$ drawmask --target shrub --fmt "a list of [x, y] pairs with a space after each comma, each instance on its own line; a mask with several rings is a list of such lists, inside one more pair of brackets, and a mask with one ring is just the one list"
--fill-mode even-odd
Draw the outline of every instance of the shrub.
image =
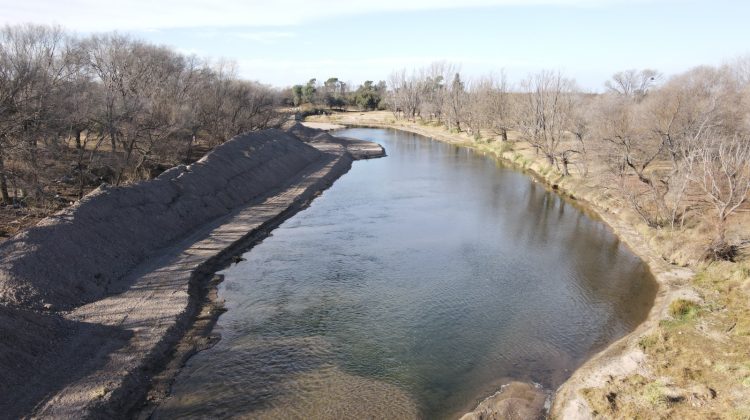
[[697, 316], [700, 308], [696, 302], [690, 300], [682, 299], [677, 299], [669, 305], [669, 312], [671, 316], [677, 320], [683, 321], [693, 319]]
[[657, 335], [654, 334], [641, 337], [638, 342], [638, 346], [642, 349], [641, 350], [645, 351], [651, 348], [657, 344], [658, 340], [658, 339]]
[[644, 387], [643, 391], [643, 395], [646, 400], [651, 404], [655, 406], [662, 406], [667, 404], [668, 400], [664, 392], [665, 388], [661, 383], [657, 382], [651, 382]]
[[501, 145], [500, 149], [500, 153], [503, 153], [508, 152], [513, 150], [513, 145], [509, 142], [502, 142]]

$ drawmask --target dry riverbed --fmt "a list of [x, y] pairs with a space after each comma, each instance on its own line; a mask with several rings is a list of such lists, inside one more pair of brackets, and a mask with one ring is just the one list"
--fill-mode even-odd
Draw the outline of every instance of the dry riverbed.
[[[750, 419], [750, 269], [750, 263], [742, 259], [738, 262], [702, 263], [698, 257], [711, 232], [702, 223], [677, 231], [649, 229], [629, 210], [621, 197], [598, 181], [603, 168], [591, 168], [586, 176], [574, 172], [572, 177], [563, 177], [528, 145], [511, 135], [511, 142], [473, 138], [463, 133], [450, 132], [438, 125], [396, 119], [391, 112], [349, 112], [308, 118], [309, 123], [332, 125], [381, 127], [400, 129], [480, 151], [526, 171], [549, 187], [579, 203], [609, 224], [621, 240], [647, 263], [659, 283], [659, 293], [647, 320], [634, 331], [593, 356], [556, 391], [548, 417], [569, 419], [596, 418], [682, 418], [692, 419], [723, 418]], [[501, 418], [508, 405], [505, 399], [539, 408], [535, 398], [528, 396], [535, 390], [527, 387], [521, 400], [501, 391], [480, 404], [467, 418]], [[744, 212], [731, 221], [732, 235], [745, 238], [750, 237], [750, 217]]]

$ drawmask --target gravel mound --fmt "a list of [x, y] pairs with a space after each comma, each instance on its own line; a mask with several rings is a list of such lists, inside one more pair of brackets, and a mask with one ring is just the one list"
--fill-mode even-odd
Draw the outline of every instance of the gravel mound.
[[37, 225], [0, 245], [0, 305], [20, 306], [31, 309], [67, 310], [110, 294], [125, 290], [129, 286], [121, 281], [125, 274], [154, 252], [188, 235], [191, 231], [280, 186], [290, 178], [321, 157], [321, 152], [281, 130], [265, 130], [235, 137], [217, 148], [194, 164], [172, 168], [153, 180], [122, 187], [102, 186], [74, 205], [44, 220]]
[[324, 132], [323, 130], [308, 127], [303, 124], [299, 122], [296, 122], [285, 130], [290, 133], [303, 140], [308, 140]]

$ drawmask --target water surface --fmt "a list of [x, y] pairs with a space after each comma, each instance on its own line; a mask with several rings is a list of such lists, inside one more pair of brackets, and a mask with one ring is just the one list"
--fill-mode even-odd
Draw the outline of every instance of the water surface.
[[644, 264], [619, 242], [606, 226], [523, 175], [473, 151], [399, 131], [375, 129], [347, 129], [338, 134], [380, 142], [388, 152], [387, 158], [359, 162], [307, 209], [294, 216], [244, 256], [247, 260], [227, 269], [220, 293], [228, 310], [218, 321], [221, 342], [191, 359], [173, 386], [173, 397], [158, 410], [157, 417], [342, 418], [455, 418], [510, 379], [533, 381], [553, 390], [591, 353], [634, 329], [645, 317], [654, 300], [656, 285]]

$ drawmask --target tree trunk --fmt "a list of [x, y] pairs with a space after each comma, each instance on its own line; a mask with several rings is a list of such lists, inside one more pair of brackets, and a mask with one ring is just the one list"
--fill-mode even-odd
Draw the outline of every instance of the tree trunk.
[[726, 218], [720, 217], [717, 223], [716, 237], [707, 251], [706, 258], [714, 260], [721, 260], [734, 261], [737, 251], [737, 247], [730, 245], [726, 239]]
[[4, 161], [1, 154], [0, 157], [0, 193], [2, 196], [2, 202], [7, 205], [11, 203], [11, 199], [9, 195], [8, 190], [7, 181], [4, 169]]
[[43, 189], [40, 183], [39, 176], [40, 172], [38, 161], [38, 144], [36, 138], [32, 136], [27, 141], [30, 165], [32, 169], [31, 174], [31, 179], [32, 185], [31, 187], [34, 200], [43, 200]]
[[11, 200], [8, 191], [7, 181], [6, 177], [4, 173], [0, 174], [0, 189], [2, 193], [2, 199], [4, 204], [11, 204]]
[[[82, 162], [84, 157], [84, 150], [81, 148], [79, 148], [78, 153], [77, 166], [79, 173], [79, 185], [78, 198], [81, 199], [84, 194], [84, 181], [83, 166]], [[80, 139], [80, 132], [78, 136]]]
[[193, 145], [195, 142], [196, 138], [195, 131], [193, 131], [192, 135], [188, 137], [188, 145], [186, 153], [184, 162], [185, 164], [189, 164], [191, 160]]
[[132, 138], [128, 144], [124, 161], [120, 167], [117, 174], [115, 181], [115, 186], [119, 186], [122, 180], [122, 177], [127, 166], [130, 160], [135, 143], [136, 139]]
[[563, 177], [564, 176], [570, 176], [569, 170], [568, 168], [569, 162], [567, 158], [563, 157], [562, 160]]

